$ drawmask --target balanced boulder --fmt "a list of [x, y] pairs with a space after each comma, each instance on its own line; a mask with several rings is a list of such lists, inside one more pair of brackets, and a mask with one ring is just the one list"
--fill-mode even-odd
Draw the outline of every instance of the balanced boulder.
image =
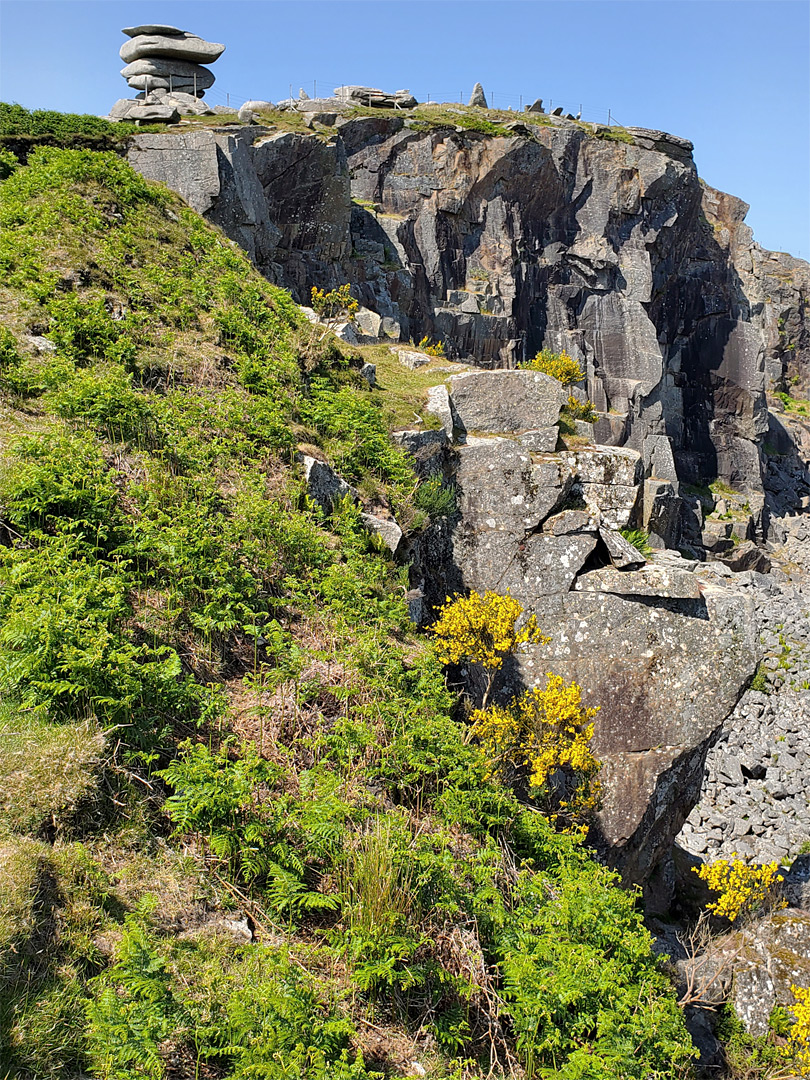
[[343, 86], [335, 89], [335, 96], [343, 101], [354, 102], [368, 107], [387, 108], [400, 108], [409, 109], [415, 107], [417, 102], [409, 90], [399, 90], [392, 93], [375, 88], [360, 86]]
[[200, 65], [183, 61], [158, 58], [144, 58], [127, 65], [121, 69], [121, 74], [131, 87], [143, 90], [160, 88], [185, 92], [192, 90], [203, 91], [211, 87], [215, 80], [213, 73]]
[[143, 58], [157, 57], [174, 59], [201, 64], [214, 62], [226, 49], [223, 44], [209, 42], [195, 35], [184, 32], [180, 34], [145, 34], [137, 36], [122, 44], [119, 55], [123, 61], [128, 64]]
[[210, 109], [199, 101], [215, 81], [214, 75], [201, 64], [215, 61], [224, 51], [225, 45], [210, 42], [179, 28], [163, 24], [144, 24], [125, 28], [121, 31], [130, 39], [121, 46], [120, 56], [126, 63], [120, 73], [132, 89], [139, 92], [134, 100], [123, 99], [116, 103], [109, 115], [112, 120], [144, 120], [143, 110], [153, 110], [152, 119], [174, 122], [181, 115], [210, 113]]

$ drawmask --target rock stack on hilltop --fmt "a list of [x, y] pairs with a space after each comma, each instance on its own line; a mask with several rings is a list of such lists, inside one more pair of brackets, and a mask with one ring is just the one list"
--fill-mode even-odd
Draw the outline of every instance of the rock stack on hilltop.
[[196, 35], [169, 25], [147, 24], [122, 29], [129, 39], [121, 46], [120, 55], [126, 66], [120, 71], [130, 87], [138, 92], [136, 99], [120, 99], [109, 113], [112, 120], [160, 121], [173, 122], [184, 114], [203, 114], [211, 111], [201, 100], [216, 78], [204, 64], [214, 63], [226, 48], [223, 44], [210, 42]]

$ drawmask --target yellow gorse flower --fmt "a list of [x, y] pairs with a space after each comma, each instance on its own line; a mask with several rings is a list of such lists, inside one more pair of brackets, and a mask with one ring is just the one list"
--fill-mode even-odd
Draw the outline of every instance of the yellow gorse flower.
[[798, 1066], [801, 1076], [810, 1076], [810, 989], [792, 985], [791, 991], [796, 999], [796, 1003], [789, 1007], [795, 1018], [795, 1022], [789, 1033], [787, 1045], [784, 1049], [786, 1057], [790, 1057]]
[[525, 365], [528, 369], [541, 371], [556, 379], [565, 386], [580, 382], [584, 379], [585, 375], [578, 362], [565, 352], [555, 353], [548, 349], [544, 349], [536, 354], [534, 358]]
[[[783, 880], [776, 862], [760, 865], [748, 865], [741, 859], [735, 857], [730, 860], [718, 860], [693, 869], [711, 890], [719, 894], [717, 900], [707, 905], [707, 909], [716, 915], [733, 922], [744, 913], [751, 913], [762, 907], [769, 898], [773, 888]], [[776, 906], [785, 907], [783, 901]]]
[[493, 706], [473, 713], [473, 733], [479, 740], [492, 772], [503, 775], [515, 768], [529, 768], [529, 784], [536, 789], [545, 789], [553, 775], [562, 769], [572, 778], [573, 791], [557, 803], [558, 810], [572, 822], [581, 821], [597, 807], [599, 793], [598, 773], [601, 765], [591, 750], [590, 743], [594, 729], [592, 721], [599, 709], [586, 707], [581, 700], [581, 687], [575, 683], [566, 683], [562, 676], [547, 673], [545, 687], [534, 687], [505, 707]]
[[352, 297], [349, 284], [344, 284], [338, 288], [330, 291], [313, 287], [311, 291], [311, 306], [316, 313], [323, 318], [333, 319], [340, 315], [344, 315], [350, 322], [360, 307], [358, 301]]
[[431, 628], [434, 635], [436, 653], [441, 662], [456, 664], [464, 660], [480, 664], [490, 673], [500, 669], [506, 657], [524, 643], [545, 644], [551, 640], [541, 633], [532, 614], [520, 628], [516, 623], [524, 611], [518, 601], [507, 595], [503, 596], [488, 590], [483, 595], [472, 591], [468, 597], [446, 598], [446, 604], [440, 609], [438, 618]]

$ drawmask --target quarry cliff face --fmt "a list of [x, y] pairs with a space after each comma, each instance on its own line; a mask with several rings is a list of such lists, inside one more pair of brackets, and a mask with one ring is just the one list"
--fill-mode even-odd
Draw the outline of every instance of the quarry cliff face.
[[264, 274], [306, 304], [311, 288], [350, 282], [362, 304], [382, 318], [381, 331], [396, 339], [441, 338], [455, 355], [489, 367], [512, 367], [541, 348], [566, 349], [586, 370], [588, 395], [602, 415], [596, 434], [599, 443], [634, 447], [649, 461], [656, 436], [668, 439], [674, 460], [659, 479], [697, 483], [718, 477], [737, 488], [758, 493], [768, 475], [762, 447], [770, 439], [766, 392], [810, 372], [810, 267], [800, 260], [760, 249], [743, 221], [747, 205], [700, 182], [687, 140], [643, 129], [605, 130], [550, 117], [544, 125], [516, 122], [492, 135], [447, 126], [418, 131], [397, 115], [342, 118], [316, 133], [272, 132], [257, 126], [138, 136], [129, 151], [130, 162], [146, 175], [166, 182], [246, 249]]
[[[401, 552], [411, 564], [411, 583], [424, 617], [455, 590], [508, 591], [555, 633], [553, 651], [529, 649], [510, 675], [512, 691], [537, 684], [549, 668], [582, 684], [587, 702], [602, 706], [594, 737], [606, 780], [599, 844], [629, 881], [649, 881], [700, 796], [706, 756], [753, 676], [760, 654], [754, 604], [745, 591], [761, 588], [760, 574], [727, 582], [714, 563], [682, 558], [673, 548], [690, 547], [702, 557], [734, 553], [734, 570], [768, 569], [768, 558], [748, 540], [787, 542], [791, 514], [810, 501], [810, 431], [779, 413], [775, 390], [807, 381], [810, 370], [810, 266], [758, 247], [744, 221], [747, 205], [700, 182], [687, 140], [643, 129], [612, 131], [548, 116], [542, 125], [517, 121], [487, 134], [449, 126], [428, 126], [391, 114], [339, 119], [310, 133], [250, 126], [137, 136], [128, 157], [145, 176], [165, 182], [245, 249], [262, 272], [306, 305], [313, 286], [331, 288], [348, 281], [361, 305], [363, 334], [390, 340], [441, 339], [452, 357], [487, 369], [512, 369], [543, 347], [570, 352], [586, 373], [585, 390], [600, 416], [578, 447], [561, 449], [556, 426], [564, 396], [556, 383], [544, 390], [529, 371], [468, 372], [437, 388], [433, 407], [445, 430], [400, 432], [401, 443], [454, 486], [459, 512]], [[647, 567], [623, 553], [618, 529], [644, 527], [661, 551]], [[719, 479], [731, 487], [723, 506], [685, 486]]]

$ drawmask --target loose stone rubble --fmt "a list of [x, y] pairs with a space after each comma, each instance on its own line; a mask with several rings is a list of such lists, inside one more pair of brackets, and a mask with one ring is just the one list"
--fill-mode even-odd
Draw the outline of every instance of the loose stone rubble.
[[727, 858], [736, 855], [748, 861], [791, 861], [810, 840], [810, 582], [791, 582], [750, 572], [733, 575], [734, 584], [752, 597], [759, 638], [765, 652], [756, 681], [757, 689], [748, 689], [727, 721], [716, 744], [708, 753], [701, 799], [688, 816], [677, 842], [686, 850], [705, 859]]

